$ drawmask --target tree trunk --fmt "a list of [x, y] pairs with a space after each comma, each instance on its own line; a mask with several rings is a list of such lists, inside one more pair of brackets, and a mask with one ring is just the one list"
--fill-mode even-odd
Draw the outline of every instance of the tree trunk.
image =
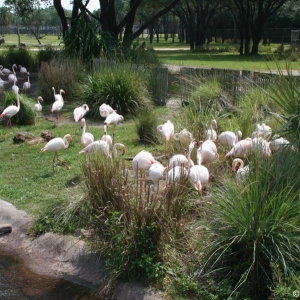
[[61, 21], [62, 26], [63, 36], [64, 37], [68, 29], [68, 25], [67, 20], [65, 15], [64, 10], [61, 4], [61, 0], [53, 0], [53, 4], [56, 10]]

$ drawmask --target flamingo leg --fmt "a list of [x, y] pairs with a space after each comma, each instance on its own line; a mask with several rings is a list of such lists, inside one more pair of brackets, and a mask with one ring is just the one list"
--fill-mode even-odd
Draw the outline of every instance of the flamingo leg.
[[54, 174], [55, 160], [55, 159], [57, 156], [57, 152], [55, 152], [54, 155], [52, 162], [53, 176]]
[[57, 160], [62, 164], [69, 170], [71, 167], [69, 166], [64, 162], [58, 158], [58, 157], [57, 155]]

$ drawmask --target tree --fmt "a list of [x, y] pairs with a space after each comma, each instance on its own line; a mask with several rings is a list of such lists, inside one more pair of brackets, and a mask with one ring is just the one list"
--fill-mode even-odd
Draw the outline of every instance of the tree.
[[7, 33], [7, 28], [10, 24], [12, 19], [12, 17], [10, 13], [8, 8], [4, 7], [1, 7], [0, 10], [0, 20], [1, 32], [2, 36], [6, 31]]

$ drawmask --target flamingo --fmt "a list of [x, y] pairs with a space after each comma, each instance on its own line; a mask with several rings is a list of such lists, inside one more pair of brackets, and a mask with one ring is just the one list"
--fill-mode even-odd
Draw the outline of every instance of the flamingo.
[[105, 118], [110, 114], [114, 113], [115, 112], [112, 107], [107, 104], [103, 103], [99, 108], [99, 110], [100, 116]]
[[167, 120], [167, 122], [161, 125], [158, 125], [157, 127], [158, 133], [159, 131], [161, 135], [162, 134], [165, 140], [165, 153], [166, 151], [166, 144], [170, 139], [173, 136], [174, 132], [174, 124], [169, 120]]
[[104, 133], [107, 133], [107, 129], [110, 125], [114, 125], [114, 129], [113, 133], [115, 131], [116, 125], [124, 121], [124, 117], [123, 116], [118, 114], [115, 112], [116, 113], [109, 114], [106, 118], [104, 122]]
[[42, 106], [40, 102], [41, 100], [43, 103], [43, 99], [40, 95], [37, 99], [37, 103], [34, 105], [35, 117], [35, 127], [36, 125], [36, 120], [38, 114], [39, 116], [42, 110]]
[[17, 77], [16, 76], [15, 71], [14, 69], [18, 67], [16, 66], [18, 65], [14, 64], [12, 66], [12, 74], [11, 72], [8, 76], [8, 80], [10, 81], [14, 81], [13, 82], [17, 81]]
[[13, 74], [13, 73], [10, 69], [6, 68], [5, 68], [1, 65], [0, 64], [0, 69], [2, 73], [1, 76], [2, 74], [5, 75]]
[[228, 147], [234, 147], [236, 143], [240, 141], [242, 137], [242, 133], [241, 131], [237, 131], [236, 134], [234, 132], [230, 131], [224, 131], [218, 136], [217, 140], [225, 149]]
[[256, 137], [252, 139], [252, 150], [253, 152], [257, 152], [263, 155], [264, 156], [271, 156], [271, 150], [268, 141], [261, 137]]
[[88, 132], [86, 132], [86, 120], [83, 118], [82, 117], [80, 124], [83, 129], [81, 139], [81, 146], [82, 144], [84, 148], [85, 147], [93, 142], [94, 142], [94, 138], [93, 134], [92, 134]]
[[51, 109], [52, 114], [55, 110], [56, 114], [56, 118], [57, 122], [59, 121], [60, 117], [60, 112], [63, 106], [64, 106], [64, 101], [62, 96], [61, 99], [54, 102]]
[[19, 94], [18, 93], [16, 94], [17, 98], [17, 106], [13, 105], [11, 105], [4, 109], [5, 110], [1, 113], [0, 118], [2, 118], [4, 116], [8, 117], [8, 121], [6, 127], [12, 127], [11, 118], [19, 112], [20, 108]]
[[20, 71], [20, 73], [25, 74], [27, 74], [28, 73], [27, 68], [22, 66], [23, 65], [19, 65]]
[[106, 141], [109, 145], [110, 147], [113, 143], [113, 141], [111, 136], [107, 134], [104, 134], [101, 139], [101, 140]]
[[[97, 153], [99, 153], [105, 156], [110, 158], [112, 157], [110, 153], [109, 145], [106, 141], [102, 140], [98, 140], [93, 142], [80, 151], [79, 154], [86, 153], [92, 154]], [[113, 156], [114, 158], [117, 157], [117, 148], [121, 148], [122, 152], [122, 156], [123, 155], [126, 153], [126, 149], [124, 145], [120, 143], [115, 143], [113, 147]]]
[[152, 183], [150, 186], [150, 192], [151, 194], [155, 193], [158, 189], [160, 180], [164, 179], [164, 173], [166, 168], [159, 162], [152, 164], [149, 169], [149, 177]]
[[27, 82], [24, 82], [23, 85], [23, 89], [25, 92], [31, 88], [31, 85], [29, 79], [29, 72], [27, 72]]
[[52, 164], [53, 170], [53, 175], [54, 173], [54, 169], [55, 159], [56, 159], [65, 166], [68, 169], [72, 168], [58, 158], [58, 151], [65, 149], [67, 149], [69, 146], [68, 138], [69, 139], [71, 143], [72, 139], [72, 138], [70, 134], [67, 134], [63, 137], [65, 138], [59, 138], [59, 137], [51, 139], [41, 150], [41, 152], [47, 152], [45, 151], [54, 152], [54, 155]]
[[218, 155], [216, 144], [211, 140], [206, 140], [205, 142], [201, 141], [199, 142], [199, 146], [197, 150], [197, 164], [200, 165], [208, 163], [210, 163], [214, 160], [219, 157], [219, 153]]
[[152, 164], [157, 163], [158, 163], [150, 152], [143, 150], [142, 150], [133, 158], [132, 163], [132, 171], [128, 170], [127, 171], [130, 177], [135, 178], [137, 178], [139, 169], [140, 170], [149, 170]]
[[252, 138], [259, 137], [261, 137], [267, 140], [269, 140], [272, 134], [272, 130], [270, 126], [269, 126], [264, 123], [260, 124], [262, 125], [258, 124], [256, 126], [256, 131], [252, 133]]
[[217, 140], [217, 132], [216, 134], [217, 126], [217, 122], [214, 118], [211, 122], [211, 128], [205, 131], [205, 136], [206, 140], [210, 140], [215, 141]]
[[[245, 180], [249, 172], [249, 166], [244, 166], [244, 161], [242, 159], [238, 158], [237, 158], [232, 161], [232, 169], [234, 172], [237, 172], [236, 174], [236, 178], [239, 180]], [[240, 166], [237, 171], [236, 171], [236, 167], [240, 164]]]
[[63, 96], [61, 95], [66, 93], [65, 92], [63, 89], [60, 89], [60, 93], [59, 94], [55, 94], [55, 89], [53, 86], [52, 89], [54, 93], [54, 100], [57, 101], [63, 101]]
[[75, 108], [73, 112], [74, 121], [77, 122], [84, 117], [89, 110], [89, 108], [87, 104], [82, 104], [84, 105]]
[[225, 155], [225, 159], [229, 159], [230, 157], [243, 158], [246, 156], [250, 155], [252, 151], [252, 139], [248, 137], [247, 138], [242, 140], [235, 144], [235, 146]]
[[188, 131], [188, 130], [184, 128], [183, 130], [182, 130], [178, 133], [174, 133], [173, 135], [173, 139], [177, 141], [181, 141], [179, 142], [183, 143], [186, 141], [190, 141], [189, 142], [193, 140], [192, 133]]
[[275, 152], [281, 149], [283, 149], [289, 146], [290, 146], [290, 142], [286, 139], [282, 137], [275, 136], [270, 142], [269, 140], [269, 146], [271, 150]]
[[208, 182], [210, 177], [208, 169], [205, 166], [196, 164], [190, 168], [189, 174], [189, 178], [194, 185], [197, 191], [200, 192], [202, 191], [203, 184], [207, 183]]
[[14, 85], [12, 87], [13, 92], [16, 94], [19, 92], [19, 88], [16, 84], [16, 79], [15, 77]]

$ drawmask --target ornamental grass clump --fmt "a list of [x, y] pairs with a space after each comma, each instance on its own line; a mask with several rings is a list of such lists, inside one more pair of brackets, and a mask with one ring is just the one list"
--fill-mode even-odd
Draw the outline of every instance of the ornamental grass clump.
[[300, 266], [300, 217], [299, 213], [300, 205], [300, 179], [298, 172], [300, 165], [300, 153], [287, 149], [274, 154], [267, 159], [260, 156], [252, 156], [250, 164], [250, 171], [246, 182], [240, 183], [228, 178], [223, 184], [215, 188], [212, 194], [214, 204], [207, 208], [208, 218], [203, 226], [206, 230], [206, 234], [208, 245], [203, 258], [199, 278], [206, 274], [211, 274], [220, 281], [230, 278], [235, 282], [235, 291], [248, 291], [250, 299], [267, 299], [270, 294], [270, 288], [275, 288], [272, 276], [272, 264], [278, 265], [285, 278], [298, 274]]
[[105, 260], [107, 274], [105, 282], [102, 287], [103, 292], [107, 292], [112, 282], [118, 278], [142, 278], [146, 280], [155, 280], [163, 278], [168, 269], [167, 264], [163, 259], [164, 245], [178, 237], [183, 230], [181, 222], [188, 210], [190, 204], [187, 200], [188, 189], [185, 179], [175, 185], [171, 185], [160, 193], [149, 193], [152, 182], [144, 179], [130, 177], [123, 160], [112, 160], [96, 155], [87, 155], [83, 165], [83, 169], [86, 180], [86, 196], [84, 200], [89, 211], [89, 221], [87, 225], [93, 232], [93, 244], [102, 254]]

